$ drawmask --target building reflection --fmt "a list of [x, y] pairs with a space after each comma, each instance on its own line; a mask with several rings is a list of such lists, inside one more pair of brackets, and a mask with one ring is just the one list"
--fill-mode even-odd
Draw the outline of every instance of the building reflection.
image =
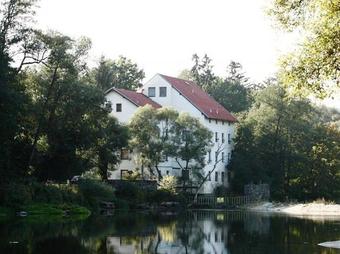
[[110, 235], [106, 239], [107, 249], [108, 253], [135, 254], [142, 253], [157, 253], [161, 254], [184, 253], [211, 253], [226, 254], [231, 253], [227, 246], [233, 243], [241, 227], [243, 232], [262, 235], [269, 233], [270, 226], [270, 222], [269, 218], [250, 213], [246, 213], [238, 211], [233, 212], [215, 211], [197, 211], [195, 212], [187, 212], [180, 217], [162, 224], [158, 224], [157, 227], [146, 227], [149, 229], [129, 234]]

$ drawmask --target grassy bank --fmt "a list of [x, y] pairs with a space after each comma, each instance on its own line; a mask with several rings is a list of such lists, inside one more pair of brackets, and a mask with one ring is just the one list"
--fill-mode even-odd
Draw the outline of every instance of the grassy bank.
[[42, 183], [32, 180], [23, 180], [1, 185], [0, 198], [0, 216], [2, 220], [9, 217], [16, 216], [18, 212], [22, 211], [26, 212], [27, 217], [33, 217], [40, 218], [52, 217], [56, 218], [77, 217], [86, 218], [92, 213], [97, 213], [100, 209], [100, 201], [113, 202], [115, 199], [114, 189], [110, 186], [102, 182], [93, 180], [85, 180], [81, 181], [77, 184], [52, 184]]

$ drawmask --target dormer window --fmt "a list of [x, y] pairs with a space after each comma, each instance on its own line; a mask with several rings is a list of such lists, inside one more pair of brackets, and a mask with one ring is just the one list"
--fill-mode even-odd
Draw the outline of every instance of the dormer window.
[[155, 87], [149, 87], [148, 90], [148, 97], [155, 97], [156, 95], [156, 91]]
[[159, 97], [166, 97], [167, 95], [167, 87], [159, 87]]

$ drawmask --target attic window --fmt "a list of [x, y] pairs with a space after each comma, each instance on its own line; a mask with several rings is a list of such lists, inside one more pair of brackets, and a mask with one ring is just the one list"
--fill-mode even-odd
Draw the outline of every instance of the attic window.
[[167, 87], [159, 87], [159, 96], [162, 97], [166, 97], [167, 95]]
[[117, 103], [116, 106], [116, 112], [122, 112], [122, 104], [121, 103]]
[[156, 91], [155, 87], [149, 87], [148, 90], [148, 97], [155, 97], [156, 95]]

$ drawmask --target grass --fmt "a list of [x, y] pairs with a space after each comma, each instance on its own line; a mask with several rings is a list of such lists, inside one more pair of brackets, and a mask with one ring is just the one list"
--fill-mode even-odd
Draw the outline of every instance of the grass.
[[36, 203], [28, 205], [22, 207], [21, 209], [22, 211], [26, 211], [29, 215], [55, 215], [59, 216], [70, 215], [86, 215], [88, 216], [92, 213], [86, 208], [81, 206], [70, 204], [55, 204], [39, 203]]
[[6, 217], [10, 216], [14, 214], [14, 211], [12, 209], [5, 207], [0, 206], [0, 217]]

